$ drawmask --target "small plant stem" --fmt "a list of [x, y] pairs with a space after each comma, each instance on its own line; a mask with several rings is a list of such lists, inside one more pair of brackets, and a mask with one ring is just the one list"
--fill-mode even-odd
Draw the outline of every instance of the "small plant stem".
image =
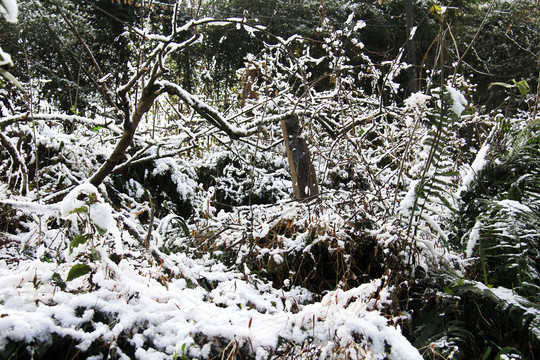
[[155, 214], [155, 208], [151, 197], [149, 193], [148, 195], [150, 210], [150, 221], [147, 234], [145, 238], [144, 245], [146, 249], [149, 249], [150, 241], [152, 236], [152, 232]]
[[[535, 103], [532, 118], [533, 120], [537, 118], [536, 117], [538, 112], [538, 105], [540, 97], [540, 73], [539, 71], [537, 90], [535, 101]], [[540, 66], [540, 58], [539, 60], [539, 68]]]

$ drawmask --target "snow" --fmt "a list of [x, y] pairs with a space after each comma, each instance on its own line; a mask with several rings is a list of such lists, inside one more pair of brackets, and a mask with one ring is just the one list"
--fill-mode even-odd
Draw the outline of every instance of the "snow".
[[472, 257], [475, 248], [477, 243], [480, 238], [480, 231], [482, 224], [479, 219], [477, 220], [474, 226], [469, 235], [466, 248], [466, 257], [468, 258]]
[[363, 28], [367, 26], [365, 22], [365, 21], [360, 20], [358, 21], [357, 21], [353, 30], [354, 31], [356, 31]]
[[412, 40], [414, 37], [418, 28], [417, 26], [413, 26], [410, 31], [409, 38], [409, 40]]
[[418, 92], [410, 95], [404, 102], [406, 106], [406, 107], [413, 108], [423, 108], [426, 104], [429, 99], [431, 99], [431, 96], [420, 92]]
[[460, 91], [452, 87], [447, 85], [446, 89], [449, 93], [452, 99], [452, 105], [451, 110], [459, 117], [465, 109], [465, 107], [468, 103], [464, 96], [463, 95]]
[[[51, 286], [43, 284], [37, 291], [29, 292], [27, 298], [12, 298], [1, 306], [0, 331], [2, 338], [0, 349], [4, 348], [9, 340], [40, 341], [51, 341], [50, 335], [54, 333], [73, 336], [80, 341], [79, 348], [83, 351], [99, 338], [112, 339], [124, 330], [133, 329], [145, 324], [145, 332], [132, 339], [136, 343], [143, 343], [143, 338], [152, 339], [157, 348], [152, 351], [154, 356], [170, 356], [180, 344], [189, 344], [193, 342], [190, 334], [202, 333], [208, 336], [235, 339], [242, 343], [248, 342], [262, 356], [261, 348], [276, 349], [278, 337], [301, 343], [315, 330], [318, 334], [322, 343], [333, 340], [332, 329], [337, 329], [338, 340], [342, 346], [349, 343], [353, 333], [363, 334], [366, 346], [376, 353], [384, 353], [384, 343], [391, 345], [391, 359], [421, 359], [418, 351], [405, 340], [398, 329], [388, 324], [388, 320], [376, 310], [372, 310], [373, 300], [368, 300], [380, 284], [380, 279], [347, 292], [340, 291], [330, 292], [319, 302], [305, 307], [296, 314], [287, 313], [283, 307], [273, 307], [266, 309], [272, 298], [277, 305], [283, 295], [294, 300], [293, 293], [281, 291], [281, 296], [276, 292], [263, 293], [250, 284], [233, 278], [221, 284], [209, 294], [215, 304], [204, 300], [204, 292], [202, 288], [188, 289], [183, 282], [172, 281], [167, 288], [156, 282], [137, 275], [132, 266], [125, 262], [117, 267], [110, 263], [111, 270], [122, 279], [121, 283], [108, 281], [105, 268], [98, 268], [92, 279], [102, 288], [94, 293], [76, 293], [70, 294], [59, 292], [36, 307], [35, 301], [52, 292]], [[18, 283], [23, 289], [32, 286], [31, 281], [39, 266], [39, 274], [50, 273], [54, 267], [33, 263], [25, 273], [6, 274], [2, 272], [3, 285]], [[114, 314], [117, 320], [112, 328], [95, 321], [95, 330], [86, 333], [77, 329], [80, 325], [93, 319], [97, 311]], [[12, 285], [2, 287], [1, 295], [4, 300], [13, 289]], [[91, 307], [78, 316], [73, 310], [79, 308]], [[137, 358], [145, 358], [149, 352], [140, 352]], [[199, 351], [194, 349], [191, 355], [195, 356]]]
[[17, 1], [15, 0], [3, 0], [0, 4], [0, 13], [4, 15], [5, 18], [8, 22], [15, 23], [17, 22], [18, 14], [18, 10]]
[[[198, 334], [235, 342], [252, 350], [255, 357], [263, 359], [281, 343], [290, 341], [301, 344], [315, 333], [315, 344], [329, 354], [338, 349], [361, 346], [363, 355], [377, 357], [389, 350], [389, 357], [393, 359], [421, 359], [420, 354], [403, 336], [399, 328], [382, 313], [383, 307], [390, 302], [390, 290], [384, 285], [385, 279], [377, 279], [346, 291], [339, 289], [329, 292], [318, 301], [309, 301], [311, 297], [305, 290], [288, 284], [282, 288], [275, 288], [259, 279], [244, 264], [242, 272], [230, 269], [207, 256], [195, 260], [183, 253], [164, 254], [152, 246], [175, 276], [165, 283], [160, 278], [160, 264], [149, 262], [142, 257], [137, 261], [123, 259], [117, 264], [109, 259], [110, 250], [117, 253], [122, 244], [117, 244], [117, 240], [124, 237], [113, 224], [115, 210], [107, 207], [102, 217], [89, 217], [94, 225], [110, 229], [103, 237], [113, 240], [113, 250], [96, 245], [101, 260], [92, 264], [92, 273], [68, 283], [69, 292], [59, 291], [53, 281], [53, 273], [58, 273], [64, 279], [69, 269], [86, 250], [78, 246], [64, 264], [35, 260], [30, 262], [20, 261], [16, 271], [0, 267], [0, 312], [5, 315], [0, 320], [1, 350], [11, 341], [22, 340], [29, 343], [34, 341], [51, 342], [54, 334], [73, 337], [78, 348], [83, 352], [98, 341], [112, 341], [128, 331], [134, 334], [130, 342], [141, 345], [150, 342], [152, 347], [136, 351], [136, 358], [169, 358], [174, 352], [181, 353], [181, 344], [186, 344], [187, 356], [204, 358], [210, 354], [210, 345], [198, 346], [193, 337]], [[72, 189], [56, 207], [56, 215], [74, 221], [85, 215], [73, 211], [86, 206], [91, 214], [107, 204], [97, 188], [85, 182]], [[280, 210], [283, 205], [278, 204], [271, 208], [254, 208], [258, 212], [299, 214], [296, 205]], [[169, 228], [175, 216], [171, 214], [161, 220], [153, 235], [158, 237]], [[188, 282], [197, 284], [202, 278], [213, 283], [211, 290], [200, 286], [188, 286]], [[266, 236], [270, 230], [268, 224], [263, 224], [256, 234], [261, 237]], [[92, 291], [85, 291], [85, 277], [90, 277], [96, 288]], [[323, 213], [320, 218], [332, 222], [340, 219], [330, 213]], [[301, 246], [302, 239], [289, 239], [291, 248]], [[283, 261], [283, 253], [276, 252], [273, 256], [277, 264]], [[114, 318], [114, 323], [109, 327], [100, 314]], [[82, 331], [83, 324], [93, 323], [93, 329]], [[123, 254], [128, 257], [137, 256], [124, 248]], [[89, 202], [89, 195], [95, 196], [95, 202]], [[348, 356], [356, 358], [355, 352], [351, 351]]]
[[414, 210], [413, 208], [416, 200], [416, 189], [420, 181], [418, 180], [412, 180], [409, 186], [409, 189], [407, 193], [400, 203], [400, 209], [405, 216], [407, 216], [411, 214]]
[[497, 203], [511, 212], [518, 211], [523, 212], [527, 212], [532, 213], [532, 209], [526, 205], [521, 203], [518, 201], [505, 199], [505, 200], [498, 201]]
[[459, 192], [467, 190], [481, 170], [486, 166], [487, 162], [487, 155], [490, 149], [490, 144], [486, 142], [478, 152], [473, 162], [470, 167], [466, 172], [462, 180], [462, 185]]
[[20, 209], [37, 214], [43, 215], [47, 217], [55, 217], [59, 216], [61, 207], [57, 204], [44, 205], [36, 202], [22, 201], [7, 199], [0, 199], [0, 203], [12, 206], [15, 208]]
[[12, 60], [11, 55], [3, 51], [1, 47], [0, 48], [0, 66], [5, 66], [10, 67], [14, 65]]
[[[86, 182], [76, 187], [66, 195], [60, 204], [60, 211], [63, 218], [77, 221], [81, 210], [88, 213], [91, 221], [96, 227], [103, 231], [107, 231], [116, 222], [112, 216], [111, 206], [103, 201], [96, 187], [87, 182]], [[84, 201], [79, 199], [81, 195], [86, 195], [86, 199]], [[93, 195], [96, 199], [91, 199]]]

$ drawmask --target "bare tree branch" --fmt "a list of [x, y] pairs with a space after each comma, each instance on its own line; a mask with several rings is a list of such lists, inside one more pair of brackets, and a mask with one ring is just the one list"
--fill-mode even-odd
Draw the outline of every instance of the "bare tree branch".
[[162, 93], [163, 89], [152, 83], [143, 90], [141, 97], [130, 121], [127, 118], [124, 122], [124, 130], [121, 138], [110, 156], [97, 172], [90, 178], [89, 182], [97, 187], [113, 170], [122, 159], [127, 149], [131, 144], [138, 125], [144, 115], [149, 111], [153, 104], [155, 99]]

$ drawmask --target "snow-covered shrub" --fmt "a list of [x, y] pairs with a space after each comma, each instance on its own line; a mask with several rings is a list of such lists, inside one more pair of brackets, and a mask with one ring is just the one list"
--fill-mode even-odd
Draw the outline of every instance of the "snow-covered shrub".
[[[487, 133], [498, 122], [463, 101], [474, 86], [458, 75], [444, 79], [445, 86], [414, 94], [402, 105], [396, 102], [400, 95], [399, 75], [406, 67], [401, 50], [395, 60], [378, 64], [372, 61], [359, 38], [366, 24], [351, 13], [341, 29], [322, 17], [317, 41], [299, 36], [281, 39], [246, 18], [189, 20], [180, 8], [167, 22], [154, 23], [142, 7], [140, 24], [131, 24], [117, 41], [126, 41], [139, 55], [122, 60], [123, 75], [106, 74], [96, 81], [100, 91], [80, 90], [90, 95], [64, 115], [52, 106], [43, 93], [48, 79], [40, 79], [31, 98], [40, 105], [29, 113], [4, 106], [0, 123], [6, 146], [0, 150], [0, 232], [0, 352], [7, 357], [43, 356], [150, 359], [235, 357], [250, 358], [333, 358], [418, 359], [422, 356], [479, 357], [487, 348], [483, 333], [496, 345], [514, 345], [493, 334], [506, 326], [485, 330], [475, 303], [481, 304], [499, 324], [506, 313], [498, 313], [494, 305], [507, 304], [522, 334], [536, 334], [537, 312], [521, 296], [517, 305], [508, 300], [509, 289], [491, 289], [475, 281], [485, 276], [529, 296], [538, 288], [534, 246], [535, 175], [512, 178], [512, 186], [482, 182], [481, 169], [497, 168], [536, 173], [536, 150], [517, 146], [512, 156], [531, 166], [524, 169], [487, 150], [515, 140], [505, 134], [523, 126], [503, 115], [504, 130], [489, 137]], [[230, 30], [242, 32], [260, 46], [233, 70], [241, 77], [251, 70], [253, 96], [239, 97], [242, 81], [219, 93], [211, 92], [235, 79], [212, 79], [210, 74], [219, 74], [218, 59], [189, 67], [189, 55], [208, 45], [207, 36], [219, 34], [225, 43]], [[303, 202], [294, 201], [281, 124], [289, 115], [298, 118], [319, 182], [320, 196]], [[507, 273], [522, 282], [517, 286], [509, 283], [495, 263], [502, 249], [509, 250]], [[482, 185], [489, 185], [490, 195], [508, 192], [513, 198], [471, 201], [482, 196]], [[71, 47], [80, 42], [69, 28], [61, 29]], [[429, 72], [430, 81], [445, 74], [442, 70]], [[86, 19], [83, 5], [75, 20]], [[516, 226], [499, 227], [511, 218]], [[90, 25], [84, 34], [95, 36]], [[524, 136], [518, 143], [530, 145]], [[186, 78], [174, 77], [192, 71]]]
[[196, 168], [198, 178], [204, 189], [215, 188], [215, 205], [217, 209], [229, 210], [235, 206], [254, 204], [271, 204], [290, 197], [292, 189], [290, 176], [286, 167], [287, 163], [283, 153], [279, 153], [272, 151], [247, 156], [242, 153], [247, 149], [239, 148], [238, 152], [222, 151], [218, 150], [197, 161]]

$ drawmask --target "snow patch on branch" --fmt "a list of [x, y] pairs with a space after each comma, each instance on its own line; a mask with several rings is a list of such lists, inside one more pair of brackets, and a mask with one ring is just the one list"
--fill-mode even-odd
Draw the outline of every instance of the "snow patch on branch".
[[405, 106], [412, 109], [415, 108], [424, 108], [428, 100], [432, 98], [430, 97], [432, 96], [424, 94], [420, 92], [418, 92], [410, 95], [404, 102]]

